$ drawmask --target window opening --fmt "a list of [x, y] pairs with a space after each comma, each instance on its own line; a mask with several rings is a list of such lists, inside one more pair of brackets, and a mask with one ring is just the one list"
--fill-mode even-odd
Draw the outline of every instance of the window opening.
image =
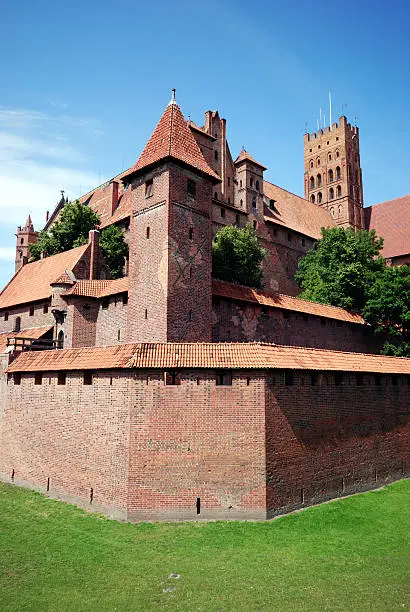
[[201, 502], [200, 497], [197, 497], [196, 500], [196, 511], [197, 515], [199, 515], [201, 511]]
[[65, 385], [66, 383], [66, 372], [58, 372], [57, 377], [57, 384], [60, 385]]
[[17, 317], [16, 317], [14, 329], [15, 332], [19, 332], [21, 329], [21, 317], [19, 316]]
[[225, 216], [225, 209], [223, 208], [220, 209], [220, 214], [223, 219]]
[[42, 385], [42, 372], [35, 372], [34, 379], [34, 384], [37, 385]]
[[34, 306], [32, 306], [34, 305], [30, 306], [29, 311], [29, 316], [33, 316], [34, 314]]
[[146, 231], [146, 238], [149, 239], [150, 237], [150, 228], [151, 227], [147, 226]]
[[93, 381], [93, 375], [92, 371], [88, 370], [85, 370], [83, 376], [83, 384], [86, 385], [92, 385]]
[[216, 385], [219, 386], [231, 386], [232, 384], [232, 372], [229, 370], [220, 370], [216, 372]]
[[180, 371], [176, 370], [167, 370], [164, 374], [165, 381], [165, 385], [170, 386], [177, 386], [181, 384]]
[[192, 240], [193, 238], [193, 228], [191, 228], [193, 227], [189, 228], [189, 239]]
[[145, 196], [146, 198], [152, 196], [153, 194], [153, 179], [150, 179], [145, 182]]
[[13, 381], [15, 385], [20, 385], [21, 383], [21, 373], [19, 372], [14, 372], [13, 375]]
[[187, 182], [187, 192], [189, 197], [194, 198], [196, 197], [196, 183], [194, 180], [190, 179], [188, 179]]
[[57, 337], [57, 348], [59, 349], [63, 349], [64, 345], [64, 331], [62, 330], [60, 330]]
[[293, 372], [288, 370], [289, 371], [285, 371], [284, 376], [284, 380], [285, 386], [293, 386], [294, 384], [294, 376]]
[[102, 299], [102, 309], [108, 309], [109, 305], [109, 298], [107, 297]]

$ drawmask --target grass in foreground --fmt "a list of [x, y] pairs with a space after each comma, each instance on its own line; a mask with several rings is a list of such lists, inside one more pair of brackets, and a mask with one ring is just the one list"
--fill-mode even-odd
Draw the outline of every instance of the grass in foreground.
[[156, 524], [125, 524], [101, 518], [27, 490], [0, 484], [0, 610], [70, 611], [177, 610], [201, 611], [225, 610], [383, 610], [408, 609], [410, 603], [408, 590], [410, 558], [409, 535], [409, 503], [410, 481], [401, 481], [380, 490], [336, 501], [268, 522], [232, 522]]

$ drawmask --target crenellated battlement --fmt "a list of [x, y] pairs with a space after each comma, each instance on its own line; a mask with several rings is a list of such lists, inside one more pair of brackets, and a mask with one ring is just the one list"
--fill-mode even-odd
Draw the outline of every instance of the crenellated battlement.
[[340, 131], [349, 132], [358, 135], [360, 129], [356, 126], [352, 126], [347, 120], [346, 116], [342, 115], [338, 122], [332, 123], [332, 126], [327, 126], [323, 129], [319, 129], [319, 132], [305, 133], [304, 138], [304, 142], [307, 143], [321, 138], [325, 134], [331, 134], [336, 131]]

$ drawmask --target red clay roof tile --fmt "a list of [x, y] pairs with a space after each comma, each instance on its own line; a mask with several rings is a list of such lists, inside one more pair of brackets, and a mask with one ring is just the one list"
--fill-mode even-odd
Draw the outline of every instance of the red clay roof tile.
[[164, 112], [152, 135], [132, 170], [132, 172], [149, 166], [163, 159], [172, 158], [179, 160], [195, 168], [219, 181], [220, 180], [216, 173], [209, 167], [198, 145], [187, 124], [179, 107], [175, 102], [170, 102]]
[[7, 338], [13, 338], [15, 337], [22, 338], [39, 339], [53, 328], [53, 324], [49, 326], [40, 327], [21, 330], [18, 332], [8, 332], [0, 334], [0, 353], [3, 353], [6, 348]]
[[375, 229], [377, 236], [384, 237], [384, 245], [381, 253], [385, 259], [410, 254], [410, 194], [399, 198], [381, 203], [375, 205], [364, 209], [365, 228], [369, 230]]
[[213, 280], [212, 290], [213, 295], [230, 299], [254, 303], [287, 310], [315, 315], [320, 317], [324, 317], [348, 322], [352, 323], [365, 324], [364, 319], [358, 314], [350, 312], [341, 308], [328, 305], [311, 302], [298, 298], [283, 294], [268, 294], [252, 288], [221, 281]]
[[297, 369], [316, 370], [410, 374], [410, 359], [296, 347], [290, 347], [259, 343], [142, 343], [136, 344], [31, 352], [22, 352], [9, 367], [7, 372], [23, 372], [42, 371], [131, 368], [152, 369], [188, 369], [192, 368], [207, 369]]
[[244, 149], [243, 148], [234, 163], [238, 164], [243, 161], [249, 161], [265, 170], [267, 169], [265, 166], [258, 162]]
[[127, 276], [122, 278], [113, 280], [80, 280], [63, 294], [65, 296], [73, 295], [99, 298], [106, 297], [128, 291], [129, 280]]
[[71, 270], [86, 251], [90, 245], [86, 244], [79, 247], [24, 265], [13, 277], [0, 294], [0, 309], [7, 308], [20, 304], [47, 299], [51, 296], [52, 291], [51, 284], [67, 270]]

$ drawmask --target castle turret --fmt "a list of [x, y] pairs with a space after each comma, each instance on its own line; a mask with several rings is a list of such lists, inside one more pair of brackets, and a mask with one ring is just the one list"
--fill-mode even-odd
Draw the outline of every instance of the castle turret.
[[312, 134], [305, 134], [304, 141], [304, 153], [305, 167], [304, 186], [305, 198], [314, 203], [328, 210], [337, 224], [343, 227], [351, 227], [361, 230], [364, 226], [362, 176], [360, 164], [359, 139], [359, 129], [348, 123], [346, 117], [341, 116], [338, 123]]
[[17, 230], [16, 254], [15, 259], [15, 273], [28, 261], [30, 255], [29, 250], [29, 245], [37, 242], [38, 236], [38, 232], [35, 231], [30, 215], [29, 215], [24, 226], [23, 227], [19, 226]]
[[131, 187], [133, 204], [130, 232], [129, 296], [127, 334], [127, 342], [211, 341], [212, 309], [211, 212], [213, 187], [220, 179], [206, 161], [173, 96], [138, 161], [127, 176], [123, 176], [122, 181]]
[[259, 212], [263, 217], [263, 173], [267, 168], [258, 162], [243, 148], [239, 155], [235, 161], [237, 183], [236, 188], [235, 203], [237, 207], [252, 215], [258, 215]]

